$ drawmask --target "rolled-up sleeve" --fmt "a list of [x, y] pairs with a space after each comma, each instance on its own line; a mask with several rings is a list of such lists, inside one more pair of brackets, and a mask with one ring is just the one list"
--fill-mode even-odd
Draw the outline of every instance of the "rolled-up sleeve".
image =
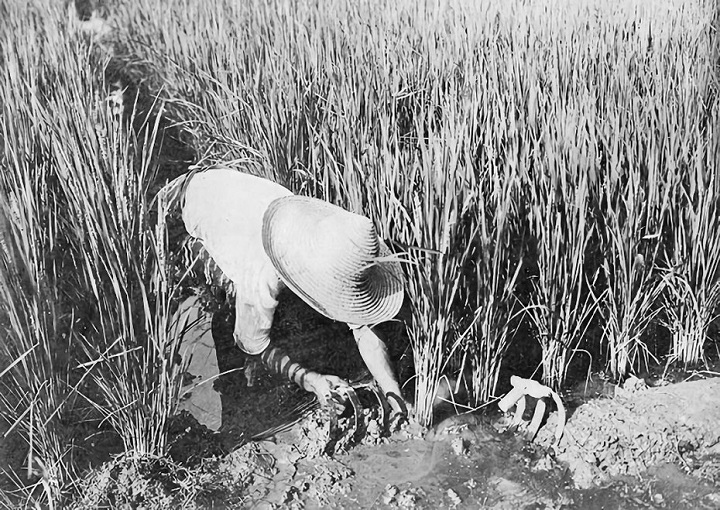
[[270, 342], [270, 333], [274, 311], [260, 306], [244, 303], [236, 301], [236, 318], [234, 336], [236, 342], [239, 348], [247, 354], [251, 355], [255, 355], [259, 354], [267, 348]]
[[270, 331], [272, 326], [274, 313], [278, 303], [277, 298], [282, 285], [273, 267], [267, 264], [254, 275], [254, 286], [246, 285], [246, 293], [236, 295], [236, 316], [234, 334], [235, 340], [239, 348], [249, 355], [257, 355], [267, 348], [270, 342]]

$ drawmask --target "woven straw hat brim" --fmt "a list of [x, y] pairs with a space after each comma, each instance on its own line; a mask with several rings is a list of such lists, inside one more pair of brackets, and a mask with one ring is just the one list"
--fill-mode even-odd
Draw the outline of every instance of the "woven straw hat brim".
[[318, 199], [296, 196], [278, 198], [271, 203], [264, 215], [262, 237], [264, 248], [283, 282], [314, 309], [332, 319], [356, 325], [377, 324], [391, 319], [397, 315], [404, 298], [404, 279], [399, 261], [387, 258], [392, 254], [386, 245], [378, 238], [371, 220]]

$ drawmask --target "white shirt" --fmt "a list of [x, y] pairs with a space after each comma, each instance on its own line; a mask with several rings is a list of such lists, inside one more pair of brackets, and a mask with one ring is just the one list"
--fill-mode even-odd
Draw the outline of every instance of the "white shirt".
[[182, 215], [187, 230], [190, 235], [201, 240], [206, 250], [227, 278], [233, 282], [236, 295], [236, 318], [234, 332], [235, 341], [242, 350], [252, 355], [261, 353], [269, 344], [269, 334], [277, 301], [277, 296], [282, 286], [278, 275], [263, 247], [261, 235], [264, 213], [271, 202], [278, 198], [292, 194], [288, 189], [271, 181], [234, 170], [219, 168], [198, 173], [191, 177], [185, 191]]

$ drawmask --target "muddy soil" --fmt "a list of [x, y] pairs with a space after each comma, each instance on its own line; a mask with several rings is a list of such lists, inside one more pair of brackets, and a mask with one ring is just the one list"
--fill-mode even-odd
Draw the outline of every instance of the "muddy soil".
[[450, 418], [427, 433], [410, 424], [381, 441], [364, 439], [347, 450], [329, 455], [316, 445], [333, 444], [329, 427], [312, 415], [289, 430], [269, 439], [248, 444], [226, 456], [229, 463], [235, 458], [247, 459], [248, 448], [264, 459], [265, 470], [252, 481], [243, 504], [250, 508], [507, 508], [677, 508], [681, 509], [720, 508], [720, 432], [717, 428], [720, 380], [711, 379], [643, 390], [629, 395], [593, 398], [574, 409], [561, 442], [553, 447], [554, 413], [533, 444], [525, 440], [521, 430], [507, 430], [508, 420], [498, 415], [467, 415]]
[[[172, 426], [171, 460], [129, 461], [122, 458], [97, 458], [99, 466], [80, 481], [81, 493], [69, 506], [73, 508], [119, 507], [170, 508], [388, 508], [553, 508], [637, 508], [720, 509], [720, 379], [713, 378], [669, 384], [654, 380], [631, 379], [619, 388], [596, 377], [563, 395], [570, 415], [561, 442], [553, 444], [557, 413], [552, 411], [534, 442], [527, 441], [521, 430], [509, 429], [510, 420], [491, 406], [483, 413], [450, 417], [427, 431], [412, 423], [400, 424], [391, 435], [383, 434], [378, 406], [369, 390], [358, 391], [365, 411], [355, 431], [350, 411], [339, 417], [315, 406], [306, 393], [257, 367], [248, 387], [248, 360], [232, 342], [232, 306], [215, 306], [212, 323], [220, 370], [228, 372], [213, 383], [222, 403], [221, 429], [215, 434], [186, 413]], [[306, 366], [356, 380], [368, 377], [346, 326], [324, 319], [291, 294], [281, 296], [272, 338]], [[397, 331], [387, 331], [394, 359], [407, 380], [407, 343]]]
[[[720, 508], [720, 380], [711, 378], [668, 385], [668, 378], [630, 379], [620, 388], [595, 377], [578, 385], [563, 396], [570, 414], [561, 442], [553, 444], [557, 413], [552, 412], [534, 442], [527, 442], [521, 430], [509, 430], [509, 419], [490, 407], [482, 414], [451, 417], [428, 431], [410, 423], [388, 437], [377, 436], [377, 407], [369, 391], [359, 395], [367, 408], [359, 430], [348, 439], [349, 413], [335, 419], [312, 407], [309, 396], [257, 366], [251, 388], [243, 368], [219, 378], [214, 388], [223, 395], [222, 427], [218, 435], [230, 452], [225, 458], [227, 472], [239, 469], [248, 474], [248, 458], [263, 458], [259, 476], [243, 476], [247, 484], [241, 504], [249, 508], [298, 507], [373, 508]], [[324, 319], [288, 292], [280, 300], [271, 339], [308, 367], [354, 380], [368, 377], [348, 329], [341, 324]], [[233, 307], [221, 306], [214, 311], [213, 330], [221, 370], [246, 367], [248, 361], [232, 342]], [[407, 341], [397, 323], [385, 332], [402, 382], [412, 376]], [[534, 410], [530, 401], [528, 418]]]
[[[610, 388], [614, 393], [612, 397], [597, 398], [582, 404], [574, 410], [562, 440], [555, 450], [557, 460], [567, 463], [577, 486], [584, 487], [607, 482], [619, 476], [641, 476], [649, 469], [665, 463], [672, 463], [686, 472], [713, 483], [720, 481], [719, 465], [720, 443], [720, 379], [712, 378], [648, 388], [643, 380], [629, 379], [623, 387]], [[555, 415], [548, 420], [548, 426], [538, 437], [539, 444], [547, 446], [552, 440], [549, 428], [554, 425]]]
[[[225, 452], [213, 469], [220, 483], [235, 490], [230, 507], [245, 508], [606, 508], [720, 508], [720, 378], [670, 384], [658, 379], [630, 379], [620, 388], [594, 377], [563, 395], [570, 414], [561, 442], [554, 444], [557, 412], [550, 413], [536, 440], [530, 443], [520, 430], [509, 429], [510, 419], [489, 407], [484, 413], [454, 416], [425, 431], [413, 423], [405, 424], [388, 436], [380, 432], [378, 407], [369, 390], [358, 392], [366, 411], [356, 431], [349, 412], [337, 417], [313, 406], [307, 394], [255, 366], [252, 386], [248, 386], [247, 360], [232, 342], [232, 307], [222, 305], [214, 311], [213, 330], [221, 370], [239, 369], [220, 377], [214, 386], [222, 400], [222, 426], [218, 434]], [[348, 329], [321, 317], [290, 293], [282, 295], [271, 337], [293, 356], [313, 369], [337, 374], [351, 381], [367, 376]], [[407, 342], [398, 328], [386, 333], [403, 382], [409, 377]], [[223, 508], [229, 499], [205, 499], [205, 508]], [[198, 444], [197, 439], [185, 443], [190, 450]], [[178, 459], [187, 456], [180, 446]], [[531, 401], [526, 416], [533, 415]]]

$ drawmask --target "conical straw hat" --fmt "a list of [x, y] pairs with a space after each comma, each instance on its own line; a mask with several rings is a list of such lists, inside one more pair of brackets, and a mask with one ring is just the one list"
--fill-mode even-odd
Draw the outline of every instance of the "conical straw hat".
[[390, 255], [389, 249], [378, 237], [371, 221], [367, 218], [318, 199], [298, 196], [280, 197], [272, 202], [264, 214], [262, 239], [265, 250], [284, 283], [312, 307], [329, 318], [355, 325], [377, 324], [391, 319], [399, 312], [404, 296], [404, 281], [399, 262], [395, 260], [381, 260]]

